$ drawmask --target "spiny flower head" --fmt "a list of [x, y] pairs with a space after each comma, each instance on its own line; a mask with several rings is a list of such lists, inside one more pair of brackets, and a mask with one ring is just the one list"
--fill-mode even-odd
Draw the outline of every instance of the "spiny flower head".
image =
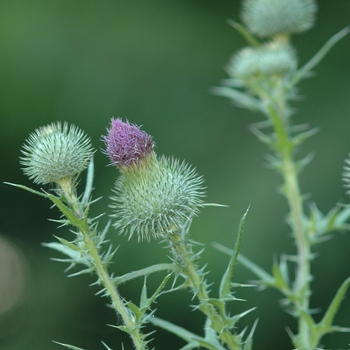
[[302, 32], [312, 27], [317, 7], [314, 0], [245, 0], [243, 3], [242, 19], [248, 28], [250, 32], [260, 37], [269, 37], [280, 34], [289, 34]]
[[115, 196], [112, 197], [114, 213], [113, 216], [115, 218], [114, 227], [129, 235], [129, 239], [136, 233], [139, 239], [144, 239], [149, 240], [152, 235], [155, 238], [164, 237], [175, 232], [178, 232], [185, 223], [195, 215], [198, 214], [199, 208], [203, 203], [201, 199], [204, 195], [202, 183], [203, 183], [203, 178], [197, 175], [196, 171], [188, 165], [177, 160], [162, 157], [158, 159], [154, 153], [142, 167], [134, 168], [134, 171], [123, 172], [121, 176], [117, 179], [115, 186]]
[[124, 122], [119, 118], [118, 119], [112, 118], [110, 129], [107, 129], [108, 133], [107, 136], [102, 136], [106, 146], [106, 150], [104, 152], [109, 158], [112, 164], [117, 165], [120, 169], [135, 165], [136, 165], [141, 161], [146, 158], [153, 152], [154, 144], [152, 137], [135, 125], [129, 123], [128, 121]]
[[135, 233], [141, 239], [149, 240], [151, 236], [155, 238], [164, 237], [180, 230], [188, 220], [198, 213], [200, 207], [203, 203], [201, 199], [204, 194], [202, 184], [204, 179], [197, 175], [196, 171], [186, 164], [173, 159], [168, 159], [164, 157], [158, 158], [153, 149], [154, 145], [152, 137], [143, 131], [137, 126], [123, 122], [119, 119], [112, 119], [111, 127], [108, 131], [108, 135], [103, 138], [106, 144], [106, 153], [109, 157], [112, 164], [116, 164], [121, 171], [121, 175], [117, 180], [115, 186], [112, 206], [113, 210], [114, 226], [122, 232], [128, 234], [130, 239]]
[[22, 152], [23, 156], [20, 159], [25, 174], [37, 184], [47, 184], [53, 182], [59, 183], [63, 179], [70, 179], [83, 170], [92, 154], [93, 151], [89, 137], [82, 131], [72, 124], [69, 128], [67, 123], [62, 124], [58, 122], [37, 129], [31, 134], [23, 146]]

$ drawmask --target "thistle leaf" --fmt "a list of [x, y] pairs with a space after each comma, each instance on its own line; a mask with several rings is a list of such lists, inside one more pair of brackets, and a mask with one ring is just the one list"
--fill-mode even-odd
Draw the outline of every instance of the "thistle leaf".
[[135, 315], [138, 321], [139, 320], [140, 320], [142, 316], [142, 312], [139, 307], [131, 302], [128, 302], [127, 305], [132, 311]]
[[252, 350], [253, 342], [253, 337], [255, 330], [257, 326], [258, 321], [257, 319], [254, 323], [250, 333], [249, 334], [244, 343], [243, 348], [242, 350]]
[[86, 184], [83, 197], [82, 198], [81, 203], [85, 206], [88, 204], [91, 196], [91, 194], [93, 187], [94, 169], [94, 165], [93, 156], [91, 156], [87, 171], [87, 177]]
[[72, 259], [66, 262], [73, 262], [77, 264], [82, 264], [87, 266], [90, 267], [90, 265], [88, 261], [81, 253], [74, 249], [74, 250], [67, 246], [63, 244], [55, 242], [50, 242], [52, 243], [42, 243], [42, 245], [51, 249], [55, 250], [64, 254], [71, 258]]
[[44, 193], [40, 192], [28, 187], [23, 185], [17, 184], [6, 182], [3, 183], [5, 184], [20, 188], [35, 194], [43, 197], [47, 198], [47, 195]]
[[145, 276], [155, 272], [164, 271], [173, 271], [177, 273], [180, 273], [181, 271], [180, 267], [174, 264], [166, 263], [162, 263], [154, 265], [135, 271], [130, 272], [124, 275], [119, 277], [115, 277], [114, 280], [115, 285], [118, 285], [126, 282], [136, 278]]
[[62, 213], [62, 214], [66, 216], [73, 226], [75, 226], [79, 228], [81, 227], [82, 221], [75, 215], [73, 211], [72, 211], [57, 197], [51, 194], [47, 193], [46, 194], [46, 195], [58, 208]]
[[[241, 254], [239, 254], [236, 260], [240, 263], [253, 273], [258, 277], [260, 278], [262, 284], [270, 286], [274, 286], [275, 281], [272, 275], [271, 275], [261, 268], [256, 264]], [[222, 252], [231, 256], [233, 254], [233, 250], [222, 245], [218, 243], [214, 242], [213, 245], [216, 249]]]
[[343, 283], [338, 290], [335, 296], [329, 306], [324, 316], [319, 324], [320, 325], [327, 328], [331, 328], [334, 318], [347, 291], [350, 285], [350, 277], [343, 282]]
[[285, 258], [284, 260], [283, 258], [280, 264], [276, 262], [274, 262], [273, 267], [273, 275], [275, 278], [274, 286], [283, 292], [283, 293], [288, 295], [289, 293], [288, 278], [289, 280], [287, 267]]
[[253, 36], [251, 34], [246, 27], [241, 24], [230, 19], [226, 22], [241, 34], [244, 39], [251, 45], [255, 47], [257, 47], [261, 46], [260, 42]]
[[350, 32], [350, 25], [339, 32], [332, 36], [316, 54], [302, 67], [297, 71], [294, 78], [292, 82], [294, 86], [295, 85], [311, 71], [326, 55], [334, 45], [344, 37]]
[[249, 208], [247, 210], [241, 219], [239, 225], [238, 232], [233, 252], [227, 268], [223, 276], [220, 284], [219, 293], [219, 299], [223, 300], [231, 297], [231, 284], [233, 273], [234, 268], [236, 263], [240, 248], [243, 232], [245, 222], [247, 214], [248, 214]]
[[149, 320], [150, 323], [161, 328], [166, 330], [174, 334], [188, 342], [188, 345], [181, 349], [190, 349], [202, 347], [207, 349], [214, 350], [225, 350], [225, 348], [221, 346], [218, 342], [213, 342], [195, 334], [185, 329], [170, 322], [164, 320], [157, 317], [151, 317]]
[[170, 277], [171, 277], [172, 273], [171, 273], [166, 276], [165, 277], [162, 282], [154, 293], [149, 299], [147, 296], [147, 290], [146, 283], [144, 283], [144, 285], [142, 289], [140, 304], [140, 308], [143, 312], [147, 311], [147, 310], [155, 300], [161, 293], [166, 284]]
[[81, 252], [81, 248], [80, 248], [75, 244], [72, 242], [70, 242], [62, 238], [55, 236], [55, 238], [57, 238], [60, 242], [61, 243], [65, 246], [74, 251]]
[[228, 98], [235, 102], [237, 106], [242, 108], [246, 108], [252, 111], [259, 111], [265, 114], [265, 112], [263, 104], [257, 99], [246, 93], [245, 93], [233, 88], [225, 86], [221, 86], [223, 87], [215, 87], [211, 90], [213, 94], [223, 96]]

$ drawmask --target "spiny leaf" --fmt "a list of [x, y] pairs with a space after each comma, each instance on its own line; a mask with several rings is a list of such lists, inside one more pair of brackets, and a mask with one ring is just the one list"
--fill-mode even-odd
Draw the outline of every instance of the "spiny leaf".
[[321, 61], [334, 45], [344, 37], [350, 32], [350, 26], [348, 26], [330, 38], [318, 52], [302, 67], [297, 71], [293, 80], [292, 83], [294, 85], [300, 81], [303, 78]]
[[139, 307], [131, 302], [128, 302], [127, 305], [132, 311], [135, 315], [138, 321], [139, 320], [140, 320], [142, 316], [142, 313]]
[[249, 208], [247, 210], [241, 219], [239, 224], [238, 233], [236, 240], [234, 249], [230, 261], [221, 281], [219, 291], [219, 298], [221, 299], [225, 299], [230, 297], [231, 295], [231, 284], [233, 272], [236, 263], [240, 248], [243, 232], [245, 222], [247, 214], [248, 214]]
[[[258, 277], [260, 278], [262, 283], [266, 285], [273, 286], [274, 284], [274, 279], [271, 275], [261, 268], [256, 264], [241, 254], [239, 254], [236, 260], [240, 263], [253, 273]], [[214, 242], [213, 246], [220, 251], [231, 256], [233, 254], [233, 250], [222, 245], [218, 243]]]
[[55, 238], [56, 238], [65, 246], [72, 250], [79, 252], [81, 252], [81, 248], [78, 247], [74, 242], [70, 242], [62, 238], [55, 236]]
[[265, 113], [263, 104], [257, 99], [248, 94], [232, 88], [227, 86], [223, 86], [221, 87], [215, 87], [211, 90], [213, 94], [227, 97], [233, 101], [234, 101], [237, 106], [246, 108], [253, 111], [259, 111]]
[[253, 36], [250, 33], [247, 29], [246, 27], [241, 24], [230, 19], [227, 22], [243, 36], [250, 45], [254, 47], [258, 47], [261, 46], [260, 42]]
[[336, 294], [328, 308], [325, 314], [320, 323], [321, 324], [326, 327], [331, 327], [333, 322], [333, 320], [340, 306], [340, 304], [345, 295], [350, 284], [350, 278], [349, 276], [342, 284], [338, 290]]
[[250, 333], [249, 334], [244, 343], [243, 348], [242, 350], [252, 350], [253, 342], [253, 337], [255, 330], [257, 326], [258, 321], [257, 319], [254, 323]]
[[66, 206], [59, 198], [51, 194], [47, 193], [46, 194], [47, 196], [58, 208], [67, 218], [71, 223], [72, 225], [78, 227], [79, 229], [82, 223], [81, 219], [76, 216], [73, 211]]
[[4, 182], [4, 184], [6, 184], [23, 189], [32, 193], [36, 194], [45, 198], [47, 198], [47, 195], [45, 193], [39, 192], [26, 186], [18, 184], [11, 183], [7, 182]]
[[81, 203], [85, 206], [88, 204], [91, 196], [91, 194], [93, 187], [94, 169], [94, 165], [93, 156], [91, 156], [87, 171], [87, 177], [86, 184], [83, 197], [82, 198]]
[[162, 264], [157, 264], [135, 271], [130, 272], [124, 275], [119, 277], [115, 277], [114, 280], [115, 285], [121, 284], [136, 278], [145, 276], [155, 272], [164, 271], [173, 271], [178, 273], [182, 271], [181, 270], [177, 265], [169, 263], [160, 263]]
[[215, 298], [211, 298], [207, 300], [207, 302], [215, 306], [215, 307], [219, 312], [222, 316], [225, 316], [225, 301], [220, 299]]
[[[208, 340], [193, 333], [185, 329], [170, 322], [164, 320], [157, 317], [151, 317], [149, 320], [150, 323], [161, 328], [166, 330], [174, 334], [188, 342], [189, 344], [193, 344], [197, 343], [197, 347], [201, 347], [212, 350], [225, 350], [225, 348], [215, 342], [214, 344]], [[189, 349], [192, 347], [188, 348]]]
[[289, 295], [288, 276], [288, 272], [286, 262], [285, 258], [284, 260], [283, 258], [280, 264], [276, 262], [274, 262], [273, 267], [273, 275], [275, 278], [274, 286], [280, 290], [286, 295]]
[[88, 261], [81, 253], [76, 250], [73, 250], [65, 245], [56, 242], [52, 242], [50, 243], [42, 243], [42, 245], [51, 249], [55, 250], [64, 254], [71, 258], [70, 262], [71, 261], [76, 263], [80, 263], [85, 265], [90, 266], [89, 262]]
[[162, 282], [154, 293], [149, 299], [147, 296], [147, 292], [146, 281], [142, 289], [140, 304], [140, 307], [143, 312], [145, 312], [155, 300], [161, 293], [161, 292], [165, 286], [165, 285], [171, 276], [173, 274], [171, 273], [166, 276], [165, 277]]

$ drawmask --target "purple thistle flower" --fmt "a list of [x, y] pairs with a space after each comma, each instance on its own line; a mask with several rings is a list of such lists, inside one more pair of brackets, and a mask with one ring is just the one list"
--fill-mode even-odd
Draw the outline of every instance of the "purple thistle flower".
[[144, 159], [153, 153], [154, 144], [152, 137], [135, 125], [129, 123], [128, 121], [124, 122], [119, 118], [118, 119], [112, 118], [111, 121], [111, 125], [110, 129], [107, 129], [108, 133], [107, 136], [102, 136], [106, 146], [105, 154], [109, 157], [111, 164], [115, 165], [121, 169], [130, 166], [137, 165], [139, 161]]

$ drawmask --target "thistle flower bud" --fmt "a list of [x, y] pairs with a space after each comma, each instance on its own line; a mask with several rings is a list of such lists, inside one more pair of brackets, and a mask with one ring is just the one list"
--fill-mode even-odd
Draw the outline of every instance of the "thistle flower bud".
[[297, 66], [297, 61], [295, 52], [291, 46], [287, 44], [277, 44], [272, 42], [257, 48], [248, 47], [241, 50], [232, 57], [227, 69], [229, 74], [234, 78], [238, 78], [243, 80], [253, 78], [262, 74], [268, 76], [273, 76], [282, 75], [286, 73]]
[[73, 125], [69, 128], [67, 123], [62, 124], [58, 122], [37, 129], [30, 135], [23, 147], [22, 151], [23, 157], [20, 158], [24, 173], [37, 184], [45, 184], [53, 182], [59, 183], [62, 180], [71, 179], [85, 167], [89, 158], [93, 152], [90, 140], [82, 131]]
[[302, 32], [307, 30], [312, 27], [317, 7], [314, 0], [245, 0], [243, 4], [242, 19], [250, 31], [252, 33], [260, 37], [270, 37], [279, 34], [289, 34]]
[[155, 238], [164, 237], [177, 231], [191, 218], [198, 213], [200, 207], [203, 203], [201, 199], [204, 194], [202, 184], [204, 179], [197, 175], [196, 171], [185, 163], [181, 163], [177, 160], [162, 157], [158, 158], [153, 149], [154, 144], [151, 136], [142, 131], [137, 126], [117, 120], [112, 119], [112, 126], [107, 135], [104, 139], [106, 143], [106, 151], [112, 162], [118, 166], [121, 171], [121, 176], [116, 180], [112, 208], [114, 212], [112, 216], [115, 220], [113, 225], [122, 232], [128, 234], [130, 239], [136, 233], [141, 240], [149, 240], [151, 236]]
[[108, 133], [107, 136], [102, 136], [106, 146], [106, 150], [104, 152], [110, 159], [111, 163], [121, 168], [128, 167], [131, 165], [136, 165], [143, 159], [148, 157], [153, 151], [154, 145], [152, 137], [138, 127], [127, 122], [123, 122], [120, 118], [116, 119], [112, 118], [110, 129], [107, 129]]

